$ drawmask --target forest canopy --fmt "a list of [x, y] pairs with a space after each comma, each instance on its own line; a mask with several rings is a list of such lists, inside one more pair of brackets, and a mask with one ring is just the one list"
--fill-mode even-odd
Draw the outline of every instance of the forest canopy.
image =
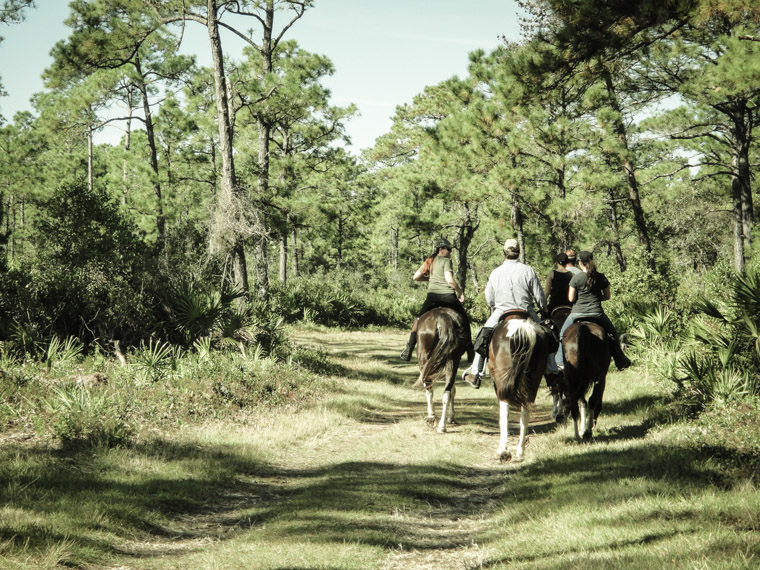
[[[177, 296], [229, 294], [247, 303], [249, 324], [263, 311], [291, 320], [308, 316], [347, 326], [407, 324], [421, 295], [408, 279], [441, 235], [453, 241], [457, 279], [468, 292], [468, 308], [477, 317], [485, 315], [481, 292], [488, 273], [501, 260], [501, 242], [516, 236], [525, 260], [545, 275], [555, 254], [570, 247], [591, 250], [614, 281], [619, 302], [613, 312], [620, 322], [637, 302], [675, 307], [688, 313], [707, 282], [745, 273], [755, 265], [756, 241], [754, 191], [759, 154], [754, 135], [760, 100], [760, 9], [746, 3], [705, 0], [626, 2], [521, 0], [522, 40], [501, 42], [495, 50], [471, 52], [468, 74], [431, 85], [394, 112], [390, 129], [359, 157], [346, 152], [347, 124], [357, 108], [335, 105], [323, 81], [336, 70], [329, 58], [300, 48], [297, 29], [313, 7], [313, 0], [205, 1], [77, 0], [70, 3], [68, 36], [56, 45], [32, 113], [20, 113], [0, 126], [0, 208], [2, 259], [0, 326], [4, 340], [28, 350], [18, 331], [34, 330], [40, 339], [72, 335], [88, 343], [119, 342], [132, 347], [152, 335], [189, 340], [178, 321]], [[207, 34], [211, 66], [205, 67], [178, 49], [191, 25]], [[2, 21], [21, 26], [31, 1], [4, 1]], [[118, 144], [96, 143], [97, 132], [117, 122], [125, 133]], [[246, 48], [236, 58], [225, 52], [222, 30], [243, 40]]]

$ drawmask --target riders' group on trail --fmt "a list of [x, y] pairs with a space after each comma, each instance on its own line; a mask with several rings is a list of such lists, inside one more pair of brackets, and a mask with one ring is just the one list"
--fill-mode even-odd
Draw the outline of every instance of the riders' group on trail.
[[[598, 271], [591, 251], [576, 252], [570, 249], [555, 256], [555, 268], [548, 274], [543, 290], [534, 268], [519, 261], [520, 247], [516, 239], [508, 238], [503, 245], [504, 262], [491, 272], [484, 294], [491, 313], [473, 342], [469, 336], [469, 318], [464, 307], [464, 293], [454, 277], [451, 257], [452, 245], [446, 238], [440, 238], [435, 245], [435, 252], [427, 258], [413, 276], [413, 281], [428, 281], [427, 296], [413, 324], [408, 342], [401, 354], [401, 359], [409, 361], [416, 345], [419, 318], [428, 311], [438, 307], [449, 307], [464, 317], [466, 325], [468, 359], [471, 364], [461, 377], [475, 389], [480, 387], [489, 353], [489, 348], [494, 328], [506, 314], [519, 313], [533, 321], [553, 328], [559, 344], [558, 350], [547, 359], [545, 376], [549, 387], [561, 381], [564, 365], [562, 340], [567, 329], [576, 321], [589, 320], [601, 325], [608, 336], [610, 351], [619, 370], [630, 367], [631, 363], [623, 352], [616, 330], [602, 308], [602, 302], [611, 298], [610, 283], [604, 274]], [[555, 328], [550, 325], [554, 318]]]

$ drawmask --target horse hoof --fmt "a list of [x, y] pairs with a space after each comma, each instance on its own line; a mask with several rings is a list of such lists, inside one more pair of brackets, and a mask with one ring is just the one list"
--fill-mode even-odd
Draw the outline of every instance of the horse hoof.
[[453, 426], [458, 426], [460, 425], [458, 421], [452, 419], [448, 421], [448, 425]]
[[441, 427], [437, 428], [437, 433], [441, 433], [442, 434], [447, 432], [447, 431], [446, 427]]
[[512, 459], [512, 455], [506, 450], [499, 450], [501, 451], [497, 451], [497, 458], [500, 462], [505, 463], [503, 462], [508, 462]]
[[566, 420], [567, 419], [565, 415], [561, 414], [557, 414], [555, 418], [555, 422], [558, 424], [564, 424]]
[[588, 431], [587, 431], [583, 433], [582, 438], [583, 442], [590, 442], [592, 439], [592, 432]]
[[512, 461], [518, 463], [523, 461], [524, 460], [524, 456], [521, 454], [519, 454], [514, 457], [513, 457]]
[[434, 416], [428, 416], [426, 419], [426, 423], [428, 427], [434, 427], [437, 423], [437, 418]]

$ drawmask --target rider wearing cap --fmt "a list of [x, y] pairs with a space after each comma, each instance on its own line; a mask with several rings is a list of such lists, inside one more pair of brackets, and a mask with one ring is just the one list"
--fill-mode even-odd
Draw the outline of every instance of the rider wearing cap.
[[452, 263], [450, 256], [453, 247], [447, 239], [441, 237], [435, 245], [436, 252], [426, 260], [413, 276], [413, 281], [428, 281], [428, 292], [422, 307], [414, 321], [407, 345], [400, 355], [401, 359], [409, 361], [417, 341], [417, 329], [419, 317], [429, 310], [440, 307], [447, 307], [453, 309], [464, 317], [464, 328], [467, 336], [468, 352], [471, 352], [470, 327], [470, 321], [463, 304], [465, 298], [462, 290], [454, 278]]
[[[503, 249], [505, 261], [491, 273], [484, 293], [487, 303], [493, 311], [476, 338], [475, 345], [476, 354], [471, 367], [463, 372], [463, 379], [475, 388], [479, 388], [481, 381], [491, 336], [502, 315], [509, 310], [521, 310], [527, 312], [535, 322], [541, 322], [534, 308], [534, 303], [543, 314], [547, 308], [547, 301], [535, 270], [531, 267], [518, 261], [520, 249], [517, 239], [507, 239]], [[547, 362], [547, 375], [559, 373], [552, 355]]]

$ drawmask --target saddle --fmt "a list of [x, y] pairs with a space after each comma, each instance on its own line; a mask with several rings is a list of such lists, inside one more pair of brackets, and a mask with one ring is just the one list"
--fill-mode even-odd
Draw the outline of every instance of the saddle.
[[564, 316], [569, 315], [573, 307], [569, 305], [560, 305], [553, 308], [551, 312], [551, 317], [554, 318], [560, 315], [564, 314]]
[[529, 319], [530, 317], [529, 313], [526, 311], [518, 309], [512, 309], [504, 312], [499, 318], [499, 322], [506, 321], [517, 318], [518, 319]]
[[582, 316], [582, 317], [575, 318], [574, 323], [589, 323], [596, 324], [603, 327], [602, 323], [600, 321], [597, 317], [589, 316]]

